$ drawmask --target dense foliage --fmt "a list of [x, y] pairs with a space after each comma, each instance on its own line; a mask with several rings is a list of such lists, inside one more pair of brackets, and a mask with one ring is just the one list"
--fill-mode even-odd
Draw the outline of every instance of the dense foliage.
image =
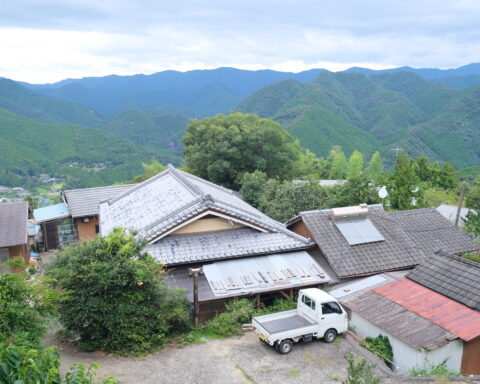
[[56, 348], [52, 347], [40, 350], [30, 349], [13, 345], [5, 346], [0, 346], [0, 360], [2, 363], [0, 366], [0, 383], [5, 384], [108, 384], [114, 384], [118, 382], [111, 377], [106, 378], [102, 380], [96, 380], [96, 373], [99, 364], [93, 364], [87, 367], [79, 363], [74, 364], [64, 376], [60, 374], [60, 356]]
[[41, 279], [31, 280], [27, 280], [22, 273], [14, 274], [5, 273], [7, 274], [0, 274], [0, 343], [5, 345], [12, 344], [23, 345], [30, 348], [38, 346], [47, 329], [48, 322], [55, 316], [56, 312], [55, 302], [61, 298], [59, 294], [50, 289]]
[[480, 238], [480, 177], [470, 189], [467, 194], [466, 199], [466, 206], [470, 209], [466, 216], [465, 229], [477, 238]]
[[393, 352], [392, 347], [389, 340], [387, 336], [380, 335], [374, 338], [370, 337], [366, 337], [365, 339], [360, 342], [360, 345], [367, 349], [374, 354], [379, 357], [383, 359], [385, 363], [389, 366], [393, 363]]
[[144, 353], [162, 345], [171, 334], [185, 330], [190, 324], [190, 306], [183, 291], [169, 289], [163, 281], [162, 266], [148, 254], [142, 251], [144, 244], [137, 242], [132, 235], [126, 235], [123, 230], [117, 229], [110, 235], [93, 241], [74, 244], [59, 252], [57, 258], [48, 268], [47, 274], [55, 280], [61, 289], [69, 292], [68, 298], [60, 303], [60, 318], [66, 328], [79, 334], [81, 338], [81, 346], [89, 350], [98, 349], [120, 353]]
[[184, 138], [185, 150], [185, 162], [187, 169], [198, 176], [228, 187], [239, 188], [241, 177], [247, 172], [261, 171], [266, 173], [268, 177], [277, 177], [286, 178], [290, 176], [295, 160], [299, 157], [300, 149], [287, 132], [277, 123], [269, 119], [262, 119], [257, 116], [238, 113], [233, 113], [229, 115], [219, 115], [201, 120], [194, 120], [188, 127]]

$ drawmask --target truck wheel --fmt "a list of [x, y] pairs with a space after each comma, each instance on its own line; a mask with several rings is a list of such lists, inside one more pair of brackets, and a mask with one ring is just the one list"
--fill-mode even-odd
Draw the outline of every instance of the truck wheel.
[[281, 354], [287, 354], [291, 351], [293, 347], [293, 343], [289, 340], [283, 340], [278, 346], [278, 352]]
[[324, 335], [324, 340], [326, 343], [330, 343], [334, 341], [336, 339], [337, 335], [337, 334], [336, 330], [332, 329], [328, 329]]

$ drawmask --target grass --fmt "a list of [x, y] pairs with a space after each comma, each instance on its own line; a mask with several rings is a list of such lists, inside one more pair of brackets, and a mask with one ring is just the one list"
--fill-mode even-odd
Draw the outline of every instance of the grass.
[[288, 377], [291, 378], [295, 378], [299, 376], [300, 371], [297, 369], [293, 369], [288, 372]]
[[437, 376], [442, 377], [453, 376], [457, 376], [460, 374], [457, 372], [449, 369], [446, 365], [448, 359], [446, 359], [440, 363], [436, 365], [431, 365], [428, 367], [418, 368], [414, 368], [409, 371], [410, 376]]
[[247, 373], [244, 369], [237, 364], [236, 367], [236, 368], [240, 370], [245, 379], [249, 382], [253, 384], [257, 384], [257, 383], [253, 378], [252, 376]]
[[469, 260], [480, 263], [480, 256], [478, 253], [477, 255], [468, 253], [466, 254], [464, 254], [463, 257]]

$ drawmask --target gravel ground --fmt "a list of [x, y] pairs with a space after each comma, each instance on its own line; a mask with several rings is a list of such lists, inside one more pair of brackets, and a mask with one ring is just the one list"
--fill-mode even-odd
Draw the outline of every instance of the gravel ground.
[[[112, 375], [125, 384], [157, 384], [161, 383], [176, 384], [238, 384], [317, 383], [321, 384], [340, 383], [346, 376], [346, 363], [343, 356], [346, 352], [355, 350], [350, 341], [342, 338], [329, 345], [319, 340], [304, 344], [296, 344], [290, 355], [280, 355], [272, 348], [260, 342], [256, 334], [251, 332], [242, 336], [219, 340], [212, 340], [202, 344], [190, 345], [183, 348], [168, 348], [142, 358], [123, 357], [119, 358], [105, 355], [101, 353], [88, 353], [78, 350], [75, 346], [62, 344], [50, 333], [46, 340], [46, 344], [57, 344], [63, 347], [61, 365], [63, 371], [76, 362], [87, 364], [94, 362], [100, 363], [100, 375]], [[404, 380], [395, 379], [376, 369], [377, 376], [382, 378], [382, 384], [392, 384]], [[413, 384], [427, 383], [427, 381], [407, 381]], [[446, 383], [449, 381], [435, 381], [439, 383]]]

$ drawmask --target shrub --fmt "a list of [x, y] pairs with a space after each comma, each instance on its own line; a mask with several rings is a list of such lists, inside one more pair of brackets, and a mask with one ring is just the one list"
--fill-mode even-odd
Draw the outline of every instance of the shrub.
[[59, 369], [60, 365], [60, 357], [57, 350], [53, 347], [43, 350], [39, 350], [29, 349], [12, 345], [8, 346], [0, 345], [0, 360], [2, 363], [0, 366], [0, 383], [5, 384], [36, 384], [40, 383], [45, 384], [113, 384], [118, 382], [110, 377], [100, 381], [96, 381], [96, 371], [99, 365], [93, 364], [88, 367], [78, 363], [74, 364], [64, 378], [61, 377]]
[[152, 256], [142, 251], [144, 244], [136, 241], [132, 235], [127, 236], [123, 230], [117, 229], [106, 238], [98, 238], [94, 241], [72, 244], [59, 253], [56, 260], [47, 268], [47, 275], [54, 278], [62, 290], [69, 292], [68, 298], [60, 303], [60, 318], [67, 329], [79, 333], [82, 347], [91, 350], [102, 350], [124, 354], [144, 353], [161, 346], [171, 335], [189, 328], [191, 320], [191, 307], [186, 298], [184, 291], [170, 289], [164, 283], [162, 266]]
[[225, 312], [219, 314], [210, 320], [205, 327], [205, 333], [210, 336], [217, 337], [227, 337], [241, 333], [242, 324], [250, 322], [254, 312], [254, 306], [252, 301], [247, 299], [242, 299], [238, 300], [234, 300], [227, 303]]
[[434, 365], [426, 363], [424, 368], [414, 368], [409, 371], [409, 374], [413, 376], [455, 376], [460, 374], [455, 371], [450, 370], [446, 365], [448, 359], [443, 360], [440, 364]]
[[0, 343], [8, 344], [13, 343], [30, 347], [37, 347], [47, 328], [48, 321], [55, 316], [56, 312], [55, 302], [62, 297], [51, 289], [41, 280], [26, 280], [25, 274], [6, 274], [0, 274]]
[[360, 345], [384, 360], [384, 361], [389, 367], [393, 359], [393, 353], [391, 345], [387, 336], [380, 335], [374, 338], [370, 337], [366, 337], [365, 339], [360, 342]]
[[369, 364], [367, 360], [363, 359], [356, 361], [352, 353], [348, 353], [343, 357], [348, 361], [347, 376], [346, 380], [342, 381], [342, 384], [378, 384], [382, 381], [380, 379], [374, 376], [372, 371], [375, 365]]

